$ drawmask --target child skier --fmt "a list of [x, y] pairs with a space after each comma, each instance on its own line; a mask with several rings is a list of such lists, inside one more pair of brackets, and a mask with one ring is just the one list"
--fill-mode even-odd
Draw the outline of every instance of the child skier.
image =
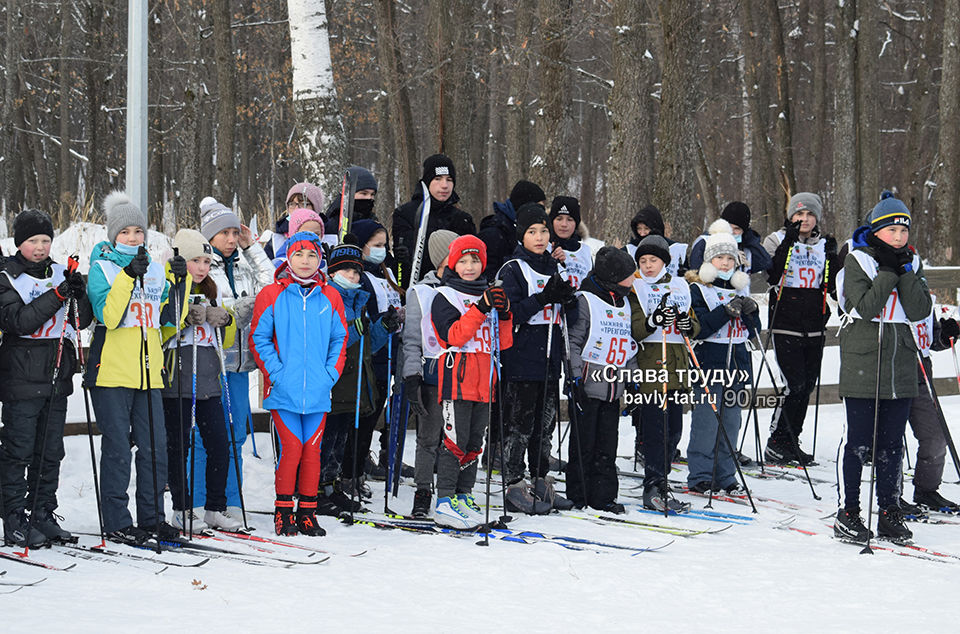
[[551, 240], [554, 250], [559, 249], [563, 251], [559, 258], [563, 263], [567, 272], [569, 281], [574, 287], [579, 288], [581, 283], [589, 273], [593, 266], [593, 258], [590, 246], [580, 240], [579, 232], [581, 223], [580, 210], [580, 204], [577, 198], [566, 196], [558, 196], [553, 199], [549, 216], [551, 232]]
[[[362, 288], [362, 250], [356, 245], [357, 239], [353, 234], [347, 234], [345, 243], [338, 245], [331, 250], [328, 267], [330, 293], [337, 293], [342, 303], [347, 331], [345, 359], [342, 371], [331, 392], [331, 406], [321, 450], [320, 494], [318, 500], [318, 513], [336, 516], [343, 512], [360, 510], [360, 503], [344, 493], [344, 483], [338, 480], [350, 445], [352, 453], [354, 445], [351, 439], [355, 424], [360, 425], [357, 434], [363, 433], [364, 419], [369, 419], [380, 402], [381, 387], [377, 384], [373, 360], [374, 354], [386, 344], [389, 334], [382, 318], [371, 324], [367, 309], [370, 293]], [[363, 357], [360, 359], [361, 337], [363, 337]], [[359, 387], [357, 377], [363, 367]], [[349, 475], [351, 479], [357, 474], [351, 471]]]
[[486, 265], [486, 247], [476, 236], [462, 236], [450, 243], [448, 264], [431, 308], [431, 318], [442, 352], [439, 359], [439, 388], [443, 422], [443, 445], [438, 458], [435, 522], [441, 526], [470, 530], [482, 525], [484, 518], [471, 493], [476, 480], [477, 464], [483, 449], [484, 435], [489, 418], [489, 403], [493, 401], [491, 370], [493, 326], [490, 313], [495, 310], [500, 321], [498, 346], [502, 351], [512, 345], [512, 326], [509, 298], [500, 286], [489, 286], [483, 272]]
[[[167, 481], [167, 462], [161, 389], [164, 385], [160, 325], [176, 323], [187, 310], [185, 293], [186, 263], [180, 255], [169, 260], [172, 279], [167, 279], [163, 267], [151, 259], [145, 250], [147, 217], [125, 193], [113, 192], [104, 201], [108, 240], [94, 246], [91, 257], [88, 292], [96, 324], [91, 342], [84, 383], [89, 388], [98, 426], [102, 435], [100, 467], [104, 529], [111, 540], [130, 543], [144, 543], [159, 522], [159, 540], [177, 539], [179, 531], [163, 521], [163, 486]], [[131, 460], [131, 439], [136, 448], [137, 528], [127, 508]], [[171, 297], [175, 292], [179, 297], [180, 315], [176, 315]]]
[[816, 386], [821, 367], [826, 324], [830, 314], [825, 295], [835, 291], [834, 279], [838, 268], [836, 238], [821, 235], [822, 204], [819, 195], [802, 192], [791, 196], [783, 228], [767, 236], [762, 245], [772, 258], [772, 264], [768, 272], [769, 292], [769, 321], [778, 365], [786, 383], [784, 401], [775, 411], [770, 434], [764, 454], [765, 461], [780, 464], [796, 461], [811, 465], [813, 456], [800, 450], [799, 441], [810, 396]]
[[[221, 369], [216, 344], [215, 329], [221, 329], [221, 341], [224, 348], [232, 347], [237, 325], [222, 305], [222, 297], [217, 286], [209, 276], [213, 248], [197, 230], [180, 229], [174, 238], [173, 246], [186, 261], [191, 298], [178, 345], [176, 328], [165, 326], [162, 330], [166, 340], [167, 360], [165, 364], [171, 381], [162, 391], [167, 444], [168, 482], [173, 500], [173, 512], [170, 524], [182, 531], [189, 530], [192, 505], [188, 489], [187, 459], [194, 413], [196, 426], [206, 450], [205, 477], [205, 511], [202, 522], [211, 528], [233, 531], [243, 526], [239, 519], [225, 514], [227, 503], [225, 491], [227, 479], [229, 440], [221, 398]], [[202, 518], [195, 517], [195, 528]]]
[[436, 271], [430, 271], [421, 281], [408, 289], [405, 319], [402, 334], [402, 352], [400, 372], [403, 382], [405, 396], [410, 406], [410, 412], [417, 416], [417, 441], [414, 479], [416, 486], [412, 514], [416, 517], [427, 517], [432, 507], [432, 497], [436, 459], [443, 433], [438, 392], [438, 375], [437, 360], [443, 349], [437, 339], [431, 320], [432, 304], [448, 261], [449, 246], [458, 237], [454, 232], [439, 229], [431, 235], [428, 242], [431, 260], [439, 262]]
[[677, 397], [688, 389], [676, 371], [689, 368], [689, 357], [683, 337], [692, 338], [699, 333], [700, 325], [691, 305], [690, 289], [684, 278], [671, 276], [668, 270], [671, 257], [666, 240], [658, 235], [649, 235], [640, 242], [635, 253], [638, 269], [630, 300], [633, 339], [641, 343], [635, 364], [642, 370], [670, 373], [664, 390], [661, 384], [646, 382], [639, 385], [638, 392], [651, 398], [658, 394], [659, 400], [644, 401], [640, 408], [642, 447], [644, 459], [644, 507], [656, 510], [681, 510], [685, 507], [670, 494], [665, 468], [672, 463], [682, 432], [683, 405]]
[[[320, 448], [326, 414], [331, 408], [330, 392], [344, 368], [346, 331], [343, 304], [339, 294], [330, 288], [319, 268], [321, 260], [321, 247], [317, 234], [303, 232], [292, 235], [286, 244], [287, 261], [277, 269], [275, 282], [257, 294], [250, 336], [250, 348], [264, 377], [264, 407], [269, 409], [281, 444], [281, 450], [275, 477], [275, 530], [278, 535], [302, 534], [321, 537], [326, 531], [316, 523], [317, 492], [320, 474]], [[294, 515], [293, 493], [299, 493], [299, 507]]]
[[[84, 329], [93, 318], [82, 275], [78, 271], [69, 272], [49, 258], [53, 235], [51, 218], [41, 211], [26, 209], [14, 219], [14, 242], [18, 250], [14, 256], [7, 259], [0, 280], [0, 329], [4, 334], [0, 352], [0, 398], [3, 402], [0, 436], [0, 481], [3, 497], [5, 542], [34, 548], [46, 541], [69, 541], [73, 536], [60, 527], [54, 514], [61, 461], [64, 456], [63, 432], [68, 397], [73, 391], [73, 376], [77, 369], [72, 301], [76, 300], [79, 310], [79, 326]], [[35, 513], [28, 518], [25, 510], [33, 508]]]
[[620, 406], [623, 383], [594, 380], [592, 374], [607, 365], [623, 368], [636, 368], [635, 356], [638, 348], [631, 335], [631, 306], [626, 299], [632, 288], [636, 266], [633, 260], [625, 251], [605, 245], [599, 250], [593, 270], [582, 282], [578, 296], [578, 317], [573, 327], [569, 329], [571, 376], [567, 378], [576, 385], [572, 391], [577, 402], [570, 407], [576, 411], [570, 444], [569, 460], [566, 469], [568, 498], [578, 507], [588, 506], [605, 512], [624, 513], [625, 507], [617, 502], [618, 480], [615, 462], [617, 450]]
[[[547, 250], [549, 243], [549, 220], [544, 208], [535, 202], [522, 205], [517, 214], [517, 237], [520, 242], [513, 255], [498, 273], [511, 304], [515, 327], [514, 340], [518, 343], [503, 354], [504, 473], [509, 487], [506, 497], [507, 510], [535, 514], [548, 513], [552, 505], [545, 501], [551, 497], [545, 478], [550, 464], [550, 432], [559, 396], [559, 381], [562, 341], [560, 309], [565, 311], [569, 327], [573, 326], [577, 316], [575, 290], [560, 274], [557, 261]], [[524, 481], [524, 453], [529, 456], [528, 466], [541, 500], [535, 500], [530, 485]], [[570, 502], [558, 496], [553, 499], [566, 506]]]
[[[916, 367], [917, 349], [910, 322], [923, 320], [930, 314], [932, 303], [919, 258], [909, 244], [910, 212], [900, 200], [889, 196], [880, 201], [867, 216], [866, 223], [854, 232], [852, 251], [846, 256], [841, 278], [838, 282], [838, 300], [848, 316], [840, 332], [841, 358], [839, 392], [844, 399], [847, 416], [847, 438], [843, 454], [844, 507], [838, 510], [834, 531], [838, 537], [856, 542], [866, 542], [870, 533], [860, 518], [860, 486], [863, 462], [875, 454], [876, 492], [880, 512], [877, 527], [878, 536], [900, 541], [910, 539], [913, 533], [905, 526], [902, 510], [899, 506], [903, 436], [912, 401], [918, 394]], [[879, 383], [870, 382], [866, 377], [878, 377]]]
[[[736, 270], [739, 254], [738, 246], [728, 222], [720, 218], [710, 226], [704, 246], [703, 261], [698, 271], [688, 271], [686, 278], [690, 285], [692, 307], [700, 326], [696, 355], [703, 370], [746, 371], [748, 382], [752, 373], [750, 355], [745, 342], [753, 338], [760, 329], [757, 304], [749, 295], [749, 278], [745, 272]], [[718, 428], [717, 413], [705, 396], [693, 408], [688, 449], [688, 485], [691, 490], [700, 493], [711, 490], [737, 494], [741, 489], [735, 478], [734, 459]], [[716, 381], [707, 386], [721, 419], [727, 438], [731, 444], [736, 442], [741, 418], [740, 400], [723, 394], [744, 390], [745, 384], [739, 377], [732, 383]]]
[[640, 242], [649, 235], [656, 235], [662, 237], [666, 240], [671, 258], [667, 271], [672, 276], [683, 276], [687, 270], [686, 261], [687, 244], [678, 242], [666, 237], [665, 232], [666, 227], [659, 209], [651, 203], [635, 214], [630, 223], [632, 238], [624, 248], [631, 257], [635, 259], [636, 250]]

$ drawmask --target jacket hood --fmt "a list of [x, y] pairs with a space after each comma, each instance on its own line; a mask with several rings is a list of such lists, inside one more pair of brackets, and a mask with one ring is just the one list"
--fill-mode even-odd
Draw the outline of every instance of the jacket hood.
[[[130, 263], [134, 256], [123, 254], [116, 250], [110, 241], [102, 241], [93, 247], [90, 260], [91, 265], [98, 260], [106, 260], [123, 267]], [[148, 259], [150, 257], [148, 252]]]
[[854, 232], [852, 238], [852, 244], [853, 248], [864, 248], [869, 246], [869, 245], [866, 239], [870, 231], [869, 225], [864, 225], [857, 228]]
[[516, 212], [511, 201], [508, 200], [503, 202], [493, 202], [494, 215], [497, 220], [502, 222], [505, 221], [512, 229], [515, 228], [516, 220]]

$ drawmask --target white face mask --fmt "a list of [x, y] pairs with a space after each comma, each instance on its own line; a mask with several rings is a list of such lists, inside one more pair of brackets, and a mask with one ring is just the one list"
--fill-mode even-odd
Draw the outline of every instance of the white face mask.
[[374, 264], [378, 264], [382, 263], [385, 259], [386, 255], [386, 247], [371, 247], [369, 254], [364, 256], [364, 260], [365, 260]]
[[731, 279], [734, 272], [734, 268], [728, 271], [723, 271], [717, 268], [717, 277], [725, 281], [729, 281]]
[[338, 285], [345, 289], [357, 289], [362, 285], [358, 282], [352, 282], [345, 278], [339, 271], [333, 274], [333, 281]]
[[640, 276], [643, 281], [649, 284], [653, 284], [659, 281], [663, 277], [666, 272], [666, 266], [660, 272], [652, 276], [647, 276], [640, 273]]

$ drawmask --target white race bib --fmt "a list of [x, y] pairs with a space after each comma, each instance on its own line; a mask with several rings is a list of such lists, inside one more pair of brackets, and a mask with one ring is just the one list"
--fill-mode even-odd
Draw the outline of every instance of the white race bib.
[[[366, 271], [365, 274], [371, 283], [375, 293], [379, 313], [384, 313], [392, 306], [398, 309], [402, 306], [401, 295], [390, 284], [387, 279], [378, 277]], [[392, 271], [386, 269], [391, 280], [396, 284]]]
[[[887, 300], [882, 311], [883, 321], [889, 323], [911, 323], [908, 319], [899, 300], [898, 291], [894, 288]], [[875, 278], [878, 272], [878, 264], [872, 257], [862, 250], [853, 250], [852, 253], [863, 271], [871, 280]], [[845, 307], [846, 300], [844, 290], [845, 269], [841, 269], [837, 277], [837, 284], [838, 302], [841, 308]], [[854, 319], [864, 319], [854, 307], [848, 314]], [[915, 271], [919, 269], [920, 261], [918, 256], [914, 254], [912, 264]], [[880, 320], [880, 314], [870, 320], [878, 323]]]
[[413, 294], [413, 299], [418, 302], [421, 310], [421, 318], [419, 326], [421, 334], [421, 343], [422, 357], [426, 359], [436, 359], [443, 353], [444, 349], [439, 342], [432, 323], [432, 304], [438, 292], [436, 288], [423, 284], [411, 285], [408, 291], [408, 296]]
[[[486, 315], [484, 321], [474, 337], [458, 348], [453, 346], [444, 348], [442, 352], [454, 352], [481, 353], [490, 354], [492, 350], [492, 344], [491, 340], [493, 327], [491, 312]], [[459, 311], [461, 315], [466, 314], [470, 307], [478, 301], [481, 297], [462, 293], [450, 287], [444, 286], [439, 288], [437, 292], [442, 295]]]
[[[726, 327], [722, 327], [703, 340], [715, 343], [728, 343], [731, 339], [735, 345], [748, 341], [749, 331], [740, 317], [728, 320]], [[749, 296], [749, 286], [739, 291], [732, 289], [725, 289], [714, 286], [708, 286], [698, 282], [697, 286], [701, 288], [702, 295], [709, 309], [713, 310], [722, 305], [727, 304], [737, 296]]]
[[593, 265], [591, 248], [586, 244], [581, 242], [581, 247], [576, 251], [570, 251], [564, 250], [566, 257], [564, 265], [565, 266], [569, 281], [575, 288], [579, 288], [582, 282], [592, 269]]
[[[140, 280], [136, 281], [123, 319], [117, 328], [140, 328], [142, 324], [151, 329], [159, 328], [160, 322], [160, 310], [162, 295], [166, 285], [166, 281], [163, 267], [158, 263], [152, 260], [143, 279], [145, 290], [141, 287]], [[116, 276], [123, 268], [108, 260], [98, 260], [95, 264], [99, 266], [103, 272], [107, 283], [112, 286]]]
[[[543, 290], [550, 276], [538, 273], [526, 262], [522, 260], [516, 260], [520, 268], [522, 274], [528, 285], [528, 295], [533, 295]], [[547, 325], [551, 323], [560, 324], [560, 316], [559, 311], [554, 310], [555, 306], [547, 303], [540, 311], [529, 318], [526, 323], [530, 325]]]
[[622, 367], [637, 354], [638, 347], [631, 334], [631, 311], [629, 302], [625, 302], [623, 307], [612, 306], [593, 294], [582, 292], [578, 294], [586, 299], [590, 313], [589, 331], [581, 353], [581, 358], [589, 363], [611, 365]]
[[[50, 278], [42, 279], [33, 277], [23, 273], [14, 280], [5, 270], [4, 272], [13, 287], [17, 292], [25, 305], [48, 291], [56, 288], [65, 278], [63, 266], [53, 262], [51, 267], [52, 273]], [[62, 330], [65, 339], [75, 340], [75, 331], [72, 325], [67, 322], [65, 331], [64, 329], [68, 305], [66, 302], [53, 316], [45, 322], [35, 332], [20, 337], [28, 339], [59, 339]]]
[[[670, 293], [667, 303], [676, 307], [679, 313], [687, 313], [691, 306], [691, 298], [688, 284], [682, 278], [672, 277], [668, 283], [661, 282], [650, 284], [639, 278], [634, 281], [633, 288], [646, 315], [650, 315], [656, 310], [665, 294]], [[666, 332], [666, 340], [670, 343], [684, 343], [683, 336], [672, 323]], [[658, 342], [662, 341], [662, 328], [658, 328], [647, 337], [643, 341]]]

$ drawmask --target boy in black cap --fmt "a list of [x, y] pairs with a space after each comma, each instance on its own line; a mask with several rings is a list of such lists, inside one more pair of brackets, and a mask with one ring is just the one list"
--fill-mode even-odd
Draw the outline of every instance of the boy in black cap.
[[[398, 280], [404, 289], [420, 280], [411, 280], [413, 258], [416, 252], [418, 228], [424, 199], [423, 189], [419, 183], [426, 185], [430, 198], [429, 218], [424, 240], [429, 240], [430, 234], [439, 229], [449, 230], [459, 235], [476, 235], [476, 226], [471, 215], [457, 206], [460, 199], [455, 191], [456, 169], [451, 159], [444, 154], [434, 154], [423, 161], [423, 173], [410, 201], [396, 208], [393, 214], [392, 228], [393, 238], [393, 252], [398, 268]], [[436, 263], [432, 262], [425, 242], [419, 272], [419, 277], [436, 268]]]
[[549, 216], [554, 257], [564, 264], [570, 283], [579, 289], [581, 281], [586, 278], [593, 266], [592, 257], [592, 252], [589, 246], [580, 240], [579, 231], [581, 220], [579, 199], [567, 196], [558, 196], [553, 199]]
[[[86, 327], [92, 319], [92, 311], [86, 295], [83, 277], [79, 272], [69, 272], [49, 258], [53, 235], [52, 221], [44, 212], [28, 209], [20, 213], [14, 221], [14, 241], [19, 251], [8, 259], [0, 281], [0, 329], [4, 334], [0, 352], [0, 398], [3, 402], [2, 418], [3, 426], [0, 430], [0, 482], [2, 486], [5, 542], [34, 548], [46, 541], [68, 541], [72, 536], [60, 527], [53, 512], [57, 507], [56, 495], [61, 461], [64, 456], [63, 433], [68, 397], [73, 391], [73, 375], [77, 370], [72, 300], [78, 301], [80, 327]], [[57, 382], [51, 386], [52, 372], [59, 357]], [[57, 355], [62, 332], [63, 354]], [[27, 519], [26, 511], [31, 508], [35, 513]]]

